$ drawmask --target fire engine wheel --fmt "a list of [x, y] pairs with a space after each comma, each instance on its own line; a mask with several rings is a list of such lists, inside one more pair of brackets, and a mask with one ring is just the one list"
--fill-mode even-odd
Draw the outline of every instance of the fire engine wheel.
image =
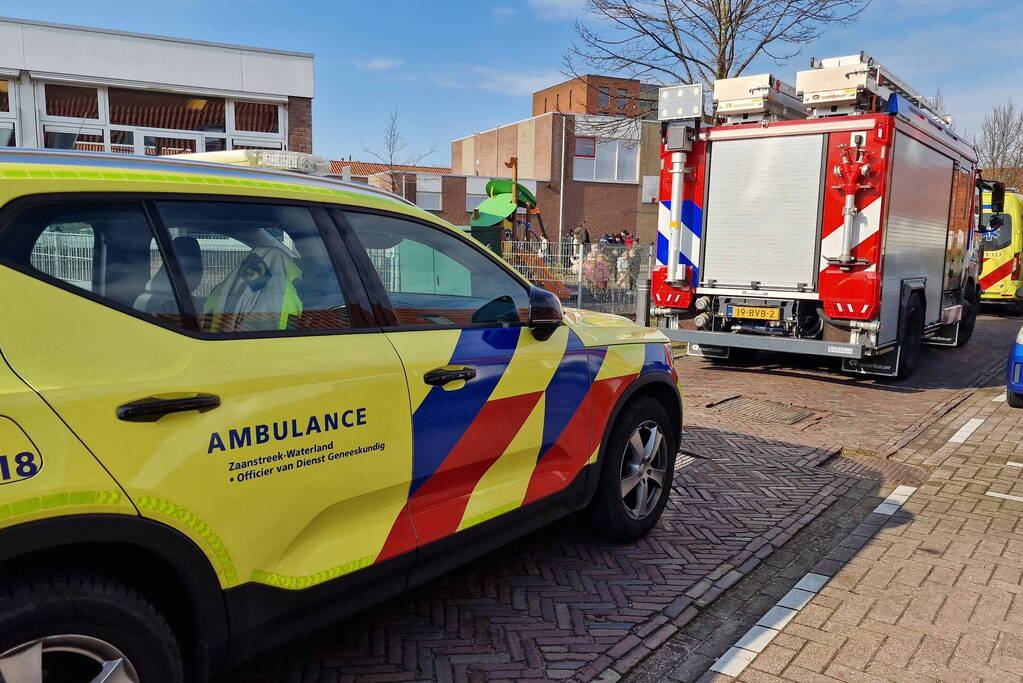
[[589, 518], [596, 532], [606, 538], [616, 541], [633, 541], [645, 535], [658, 521], [670, 493], [678, 444], [666, 408], [659, 402], [649, 397], [643, 397], [629, 403], [624, 409], [613, 427], [607, 444], [597, 489], [588, 509]]
[[980, 304], [979, 292], [976, 286], [971, 284], [968, 288], [963, 299], [963, 310], [962, 317], [960, 322], [956, 344], [957, 347], [963, 347], [968, 343], [973, 333], [976, 323], [977, 316], [979, 312]]
[[96, 681], [116, 681], [126, 683], [157, 681], [180, 683], [184, 680], [181, 660], [175, 637], [168, 624], [149, 601], [128, 587], [97, 575], [86, 573], [39, 575], [25, 580], [4, 581], [0, 593], [0, 680], [33, 683], [56, 681], [63, 683], [90, 683]]
[[914, 371], [918, 361], [923, 334], [923, 306], [921, 300], [918, 296], [912, 295], [906, 313], [904, 326], [900, 339], [900, 355], [897, 375], [898, 379], [908, 378]]

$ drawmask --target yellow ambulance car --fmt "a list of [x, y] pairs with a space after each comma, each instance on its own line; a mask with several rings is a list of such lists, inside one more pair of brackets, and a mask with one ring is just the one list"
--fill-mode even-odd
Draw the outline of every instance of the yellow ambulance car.
[[213, 672], [411, 587], [573, 510], [585, 509], [602, 535], [619, 540], [637, 539], [654, 526], [668, 498], [680, 436], [681, 403], [669, 345], [663, 335], [615, 316], [566, 310], [462, 232], [399, 198], [371, 187], [278, 170], [304, 167], [310, 159], [281, 152], [247, 155], [247, 161], [277, 170], [182, 160], [34, 150], [0, 151], [0, 354], [0, 679], [7, 681], [203, 681]]
[[[1006, 304], [1016, 311], [1023, 303], [1023, 266], [1020, 261], [1023, 250], [1023, 195], [1012, 192], [1005, 192], [1004, 213], [993, 215], [990, 210], [990, 191], [983, 194], [983, 225], [996, 228], [980, 234], [982, 254], [981, 275], [981, 302], [988, 304]], [[993, 218], [996, 224], [990, 225]]]

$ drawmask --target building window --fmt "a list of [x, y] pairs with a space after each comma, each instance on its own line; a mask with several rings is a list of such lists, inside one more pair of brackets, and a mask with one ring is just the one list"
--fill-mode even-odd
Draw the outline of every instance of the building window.
[[99, 111], [98, 90], [94, 88], [71, 86], [49, 83], [45, 87], [45, 112], [47, 116], [80, 119], [99, 119]]
[[556, 102], [555, 106], [557, 111], [561, 111], [560, 106], [560, 93], [556, 94]]
[[596, 138], [592, 137], [576, 137], [575, 142], [575, 156], [580, 157], [586, 157], [591, 158], [595, 157], [596, 147]]
[[637, 182], [638, 172], [639, 142], [632, 140], [596, 140], [593, 155], [579, 154], [579, 140], [593, 138], [577, 138], [576, 154], [574, 158], [573, 180], [595, 181]]
[[110, 124], [117, 125], [176, 130], [222, 132], [226, 131], [225, 101], [221, 98], [193, 97], [188, 95], [116, 88], [109, 88], [109, 102]]
[[601, 107], [608, 107], [610, 104], [610, 88], [603, 86], [598, 89], [599, 96], [598, 97], [598, 105]]
[[470, 213], [476, 209], [488, 196], [486, 190], [486, 186], [490, 179], [489, 177], [470, 176], [466, 178], [466, 211]]
[[[286, 145], [286, 115], [284, 107], [275, 103], [238, 101], [204, 95], [160, 92], [148, 90], [107, 87], [93, 88], [47, 83], [40, 90], [44, 144], [49, 147], [129, 154], [162, 155], [201, 151], [221, 151], [231, 149], [284, 149]], [[82, 119], [95, 119], [95, 124], [86, 129], [81, 126]], [[16, 109], [16, 103], [7, 102], [9, 108]], [[8, 84], [6, 92], [15, 93]]]
[[546, 96], [544, 98], [544, 112], [545, 114], [548, 110], [548, 100]]
[[43, 131], [43, 144], [44, 148], [84, 151], [104, 151], [105, 147], [102, 131], [93, 128], [85, 129], [78, 129], [71, 127], [46, 125]]
[[572, 110], [573, 102], [573, 93], [572, 89], [569, 89], [568, 94], [568, 110], [570, 111]]
[[16, 140], [14, 126], [14, 122], [6, 122], [0, 121], [0, 147], [14, 147], [16, 144]]
[[235, 121], [235, 129], [241, 131], [267, 133], [279, 133], [279, 106], [275, 104], [236, 101], [234, 105]]
[[628, 90], [621, 88], [617, 89], [616, 106], [619, 109], [626, 109], [628, 102]]
[[440, 174], [416, 174], [416, 204], [421, 208], [433, 211], [440, 211], [442, 207], [441, 199], [442, 195], [442, 178]]
[[8, 80], [0, 80], [0, 112], [11, 112], [11, 107], [10, 98], [11, 82]]

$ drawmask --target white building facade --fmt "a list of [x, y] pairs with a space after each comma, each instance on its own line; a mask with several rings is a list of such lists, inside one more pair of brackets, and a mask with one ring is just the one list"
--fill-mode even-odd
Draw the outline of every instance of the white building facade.
[[313, 54], [219, 44], [107, 30], [0, 18], [0, 146], [36, 147], [150, 155], [234, 149], [289, 149], [312, 152], [311, 107], [313, 93]]

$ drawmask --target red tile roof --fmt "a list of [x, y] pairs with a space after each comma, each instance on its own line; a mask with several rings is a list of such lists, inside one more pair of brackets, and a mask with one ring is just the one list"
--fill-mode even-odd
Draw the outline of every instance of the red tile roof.
[[404, 165], [396, 165], [392, 167], [386, 164], [370, 162], [338, 160], [332, 160], [330, 175], [342, 175], [344, 167], [351, 166], [351, 176], [367, 177], [373, 174], [392, 170], [397, 171], [415, 173], [450, 173], [452, 169], [443, 167]]

